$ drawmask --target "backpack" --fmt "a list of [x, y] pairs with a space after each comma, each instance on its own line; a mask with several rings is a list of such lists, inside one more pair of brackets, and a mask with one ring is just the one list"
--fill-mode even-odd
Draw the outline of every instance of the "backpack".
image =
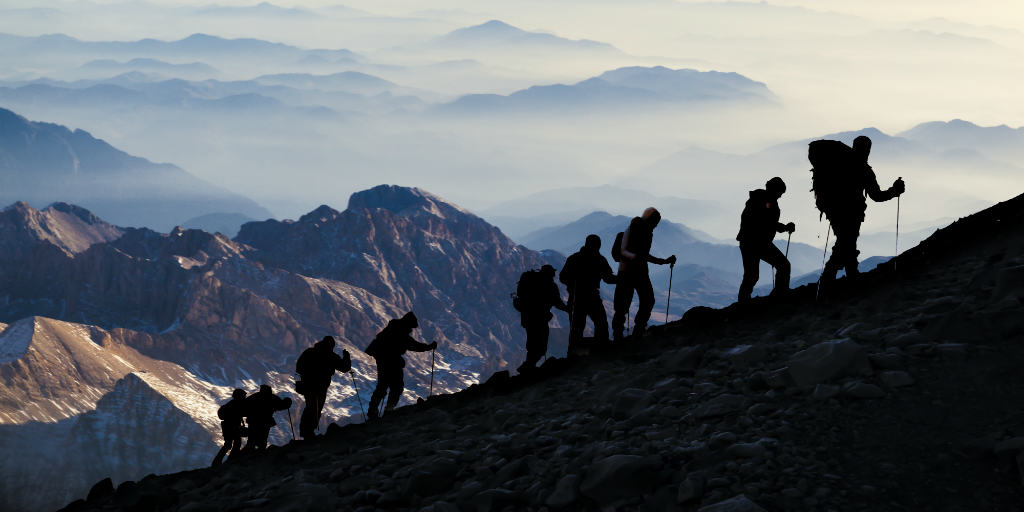
[[853, 149], [842, 142], [833, 140], [817, 140], [809, 143], [808, 158], [812, 166], [812, 189], [814, 193], [816, 206], [822, 214], [827, 214], [842, 203], [844, 195], [848, 195], [851, 189], [849, 181], [853, 178], [851, 165], [854, 160]]
[[518, 282], [515, 294], [513, 296], [513, 305], [516, 310], [521, 312], [528, 307], [539, 302], [542, 296], [543, 274], [538, 269], [532, 269], [522, 273]]
[[622, 257], [621, 250], [622, 243], [624, 235], [624, 232], [618, 232], [616, 236], [613, 244], [611, 248], [611, 256], [615, 262], [620, 262]]

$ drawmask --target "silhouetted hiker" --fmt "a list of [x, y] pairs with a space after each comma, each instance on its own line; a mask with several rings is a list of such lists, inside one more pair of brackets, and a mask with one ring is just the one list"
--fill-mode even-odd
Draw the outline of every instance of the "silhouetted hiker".
[[418, 318], [410, 311], [399, 319], [391, 319], [386, 326], [374, 339], [366, 349], [365, 352], [375, 358], [377, 369], [377, 384], [370, 399], [368, 416], [371, 420], [379, 418], [379, 405], [384, 396], [388, 395], [385, 411], [391, 411], [397, 404], [404, 389], [403, 369], [405, 365], [404, 355], [406, 351], [423, 352], [436, 349], [438, 345], [436, 341], [426, 344], [418, 342], [411, 337], [412, 330], [418, 327]]
[[518, 284], [514, 305], [521, 314], [521, 324], [526, 330], [526, 345], [527, 353], [525, 361], [518, 367], [517, 372], [522, 373], [536, 367], [537, 362], [546, 354], [549, 334], [548, 322], [554, 317], [550, 311], [552, 307], [568, 312], [569, 308], [563, 301], [557, 285], [554, 281], [555, 269], [550, 265], [543, 265], [540, 270], [530, 270], [522, 274]]
[[581, 340], [587, 318], [590, 317], [594, 325], [594, 338], [598, 341], [607, 341], [609, 336], [607, 317], [600, 294], [600, 284], [602, 280], [609, 284], [615, 284], [617, 279], [606, 258], [600, 254], [601, 240], [597, 234], [591, 234], [586, 237], [584, 246], [577, 252], [568, 257], [559, 275], [559, 280], [567, 287], [569, 294], [570, 324], [569, 349], [572, 353], [575, 344]]
[[786, 192], [786, 185], [780, 177], [774, 177], [767, 182], [765, 189], [758, 189], [749, 192], [749, 197], [742, 212], [740, 230], [736, 238], [739, 242], [744, 273], [739, 292], [739, 302], [751, 299], [751, 293], [759, 277], [759, 264], [762, 259], [777, 270], [776, 280], [772, 295], [780, 295], [789, 289], [791, 266], [788, 260], [773, 242], [776, 233], [787, 232], [791, 233], [795, 231], [795, 223], [783, 224], [779, 222], [780, 214], [778, 199]]
[[851, 280], [859, 275], [857, 258], [859, 254], [856, 246], [867, 205], [866, 196], [877, 202], [887, 201], [902, 194], [906, 186], [900, 177], [887, 191], [880, 190], [875, 173], [867, 161], [871, 150], [871, 140], [863, 135], [854, 139], [852, 149], [841, 142], [824, 140], [810, 143], [808, 156], [813, 166], [812, 178], [817, 207], [828, 219], [836, 239], [831, 256], [825, 266], [820, 283], [823, 288], [834, 281], [837, 271], [844, 267]]
[[273, 416], [276, 411], [289, 409], [292, 403], [290, 398], [280, 398], [273, 393], [270, 385], [260, 385], [259, 391], [245, 399], [245, 414], [248, 426], [249, 435], [245, 450], [261, 450], [266, 448], [270, 430], [277, 424]]
[[296, 391], [304, 397], [303, 411], [300, 420], [300, 436], [304, 439], [315, 437], [315, 432], [319, 423], [332, 377], [336, 371], [347, 372], [351, 369], [351, 358], [347, 350], [342, 350], [344, 355], [340, 356], [334, 352], [336, 342], [332, 336], [325, 336], [322, 340], [303, 351], [296, 363], [296, 371], [302, 380], [295, 382]]
[[212, 466], [217, 466], [221, 464], [224, 457], [230, 451], [229, 460], [235, 457], [242, 448], [242, 437], [247, 434], [243, 419], [245, 412], [245, 406], [246, 392], [241, 389], [235, 389], [232, 394], [232, 399], [218, 409], [218, 416], [221, 420], [222, 433], [225, 443], [213, 459]]
[[639, 297], [638, 309], [635, 319], [634, 335], [642, 337], [655, 303], [653, 287], [649, 275], [648, 263], [675, 265], [676, 259], [675, 254], [665, 259], [659, 258], [650, 254], [653, 238], [653, 231], [662, 219], [659, 211], [649, 206], [640, 217], [633, 217], [629, 226], [622, 234], [622, 239], [613, 248], [612, 255], [619, 263], [614, 299], [614, 313], [612, 325], [614, 340], [622, 340], [625, 321], [635, 292]]

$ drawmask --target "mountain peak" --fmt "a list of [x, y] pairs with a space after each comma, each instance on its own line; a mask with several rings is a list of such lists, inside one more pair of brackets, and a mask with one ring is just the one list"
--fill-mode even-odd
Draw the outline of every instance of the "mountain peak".
[[340, 215], [340, 212], [326, 205], [320, 205], [319, 207], [308, 213], [301, 216], [298, 222], [325, 222], [333, 219]]
[[406, 187], [395, 185], [380, 185], [370, 189], [354, 193], [349, 199], [348, 210], [363, 210], [382, 209], [397, 213], [401, 213], [416, 209], [425, 210], [443, 217], [443, 209], [468, 215], [469, 212], [430, 193], [415, 187]]

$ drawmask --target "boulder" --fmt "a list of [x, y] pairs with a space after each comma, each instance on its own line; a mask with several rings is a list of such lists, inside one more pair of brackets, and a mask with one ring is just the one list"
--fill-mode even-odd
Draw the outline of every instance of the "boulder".
[[699, 473], [694, 475], [690, 475], [679, 485], [677, 493], [677, 503], [682, 504], [695, 500], [703, 496], [705, 485], [705, 479]]
[[879, 387], [875, 385], [857, 381], [844, 384], [842, 389], [843, 395], [859, 398], [881, 398], [885, 396], [885, 392]]
[[886, 371], [879, 374], [879, 380], [886, 386], [892, 388], [904, 387], [913, 385], [915, 381], [911, 375], [904, 371]]
[[744, 410], [747, 404], [747, 399], [743, 395], [731, 394], [722, 394], [704, 402], [696, 408], [695, 415], [701, 419], [726, 415], [732, 413]]
[[741, 494], [734, 497], [714, 504], [701, 507], [697, 512], [764, 512], [765, 510], [744, 495]]
[[655, 477], [662, 464], [660, 457], [656, 456], [643, 457], [635, 455], [617, 454], [596, 461], [589, 467], [580, 487], [580, 491], [587, 496], [602, 504], [608, 503], [624, 498], [638, 496], [650, 490], [655, 484]]
[[743, 369], [751, 367], [765, 360], [768, 356], [767, 349], [761, 345], [740, 345], [729, 349], [723, 353], [723, 358], [728, 360], [738, 369]]
[[870, 367], [864, 347], [848, 339], [841, 339], [816, 344], [791, 356], [788, 365], [790, 375], [798, 386], [809, 386], [820, 383], [845, 375], [870, 373]]
[[634, 388], [631, 388], [620, 391], [616, 396], [612, 408], [612, 415], [617, 418], [626, 418], [631, 417], [637, 412], [641, 410], [649, 404], [650, 398], [650, 392], [640, 389]]
[[557, 483], [555, 489], [544, 503], [547, 505], [554, 508], [561, 508], [569, 506], [578, 500], [579, 494], [580, 476], [575, 474], [564, 475]]

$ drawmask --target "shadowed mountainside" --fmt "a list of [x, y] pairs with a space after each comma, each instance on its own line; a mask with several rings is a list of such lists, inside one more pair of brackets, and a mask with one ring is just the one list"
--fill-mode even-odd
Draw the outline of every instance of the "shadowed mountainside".
[[157, 511], [196, 506], [260, 510], [295, 509], [522, 510], [794, 510], [963, 509], [1014, 510], [1024, 499], [1024, 426], [1021, 421], [1024, 380], [1017, 363], [1024, 354], [1024, 324], [1020, 312], [1024, 299], [1023, 195], [945, 227], [897, 258], [898, 274], [890, 262], [865, 275], [854, 290], [843, 280], [820, 302], [811, 286], [801, 287], [786, 301], [760, 299], [722, 309], [694, 308], [681, 321], [652, 329], [648, 338], [600, 350], [585, 359], [548, 361], [540, 372], [528, 378], [497, 374], [485, 384], [401, 410], [383, 422], [330, 429], [325, 439], [274, 449], [236, 464], [151, 478], [114, 489], [108, 481], [96, 484], [88, 501], [72, 502], [67, 511], [146, 506]]

